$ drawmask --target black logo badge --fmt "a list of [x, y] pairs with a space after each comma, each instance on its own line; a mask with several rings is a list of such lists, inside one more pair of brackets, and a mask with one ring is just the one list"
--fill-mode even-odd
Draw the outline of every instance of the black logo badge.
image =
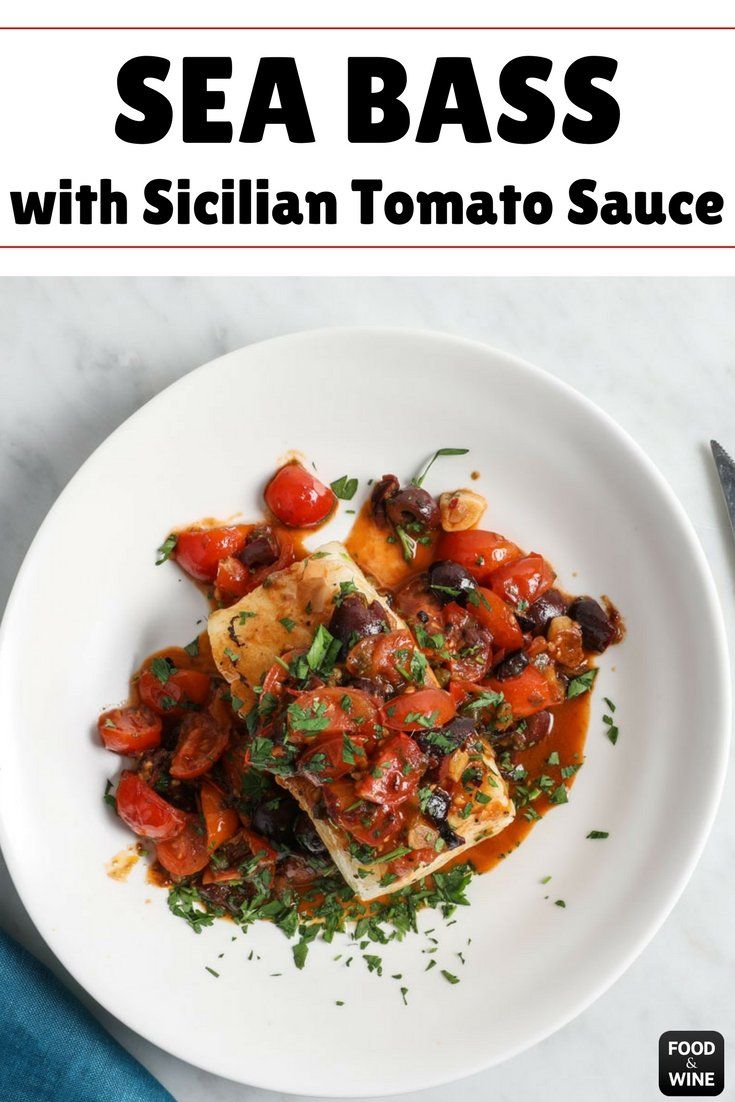
[[707, 1097], [720, 1095], [724, 1088], [724, 1038], [718, 1031], [668, 1031], [661, 1035], [659, 1042], [659, 1089], [665, 1096], [686, 1096]]

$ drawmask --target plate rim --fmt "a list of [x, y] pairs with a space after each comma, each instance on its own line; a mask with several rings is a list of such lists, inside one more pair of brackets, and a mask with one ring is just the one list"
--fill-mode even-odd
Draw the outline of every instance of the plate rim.
[[[664, 904], [640, 932], [620, 961], [570, 1011], [559, 1014], [529, 1037], [499, 1055], [467, 1061], [459, 1074], [420, 1076], [408, 1086], [387, 1086], [378, 1091], [355, 1089], [349, 1096], [320, 1087], [319, 1094], [331, 1098], [368, 1098], [402, 1094], [442, 1086], [471, 1077], [527, 1051], [578, 1017], [617, 982], [644, 950], [669, 917], [696, 868], [710, 834], [722, 798], [731, 736], [732, 690], [724, 614], [712, 571], [689, 515], [657, 465], [624, 427], [589, 397], [552, 372], [489, 343], [437, 329], [395, 326], [325, 326], [295, 331], [240, 346], [191, 369], [145, 401], [98, 444], [66, 483], [43, 519], [24, 556], [10, 592], [0, 626], [0, 679], [12, 613], [23, 581], [33, 568], [35, 550], [48, 526], [82, 472], [119, 435], [124, 434], [139, 417], [175, 389], [187, 385], [193, 376], [214, 369], [223, 362], [266, 346], [296, 344], [305, 340], [331, 339], [400, 338], [453, 346], [459, 345], [505, 362], [509, 367], [545, 381], [563, 393], [587, 413], [599, 419], [644, 468], [670, 506], [696, 564], [707, 601], [717, 658], [714, 680], [722, 706], [716, 727], [717, 741], [711, 756], [713, 781], [706, 810], [691, 841], [686, 862], [682, 862]], [[54, 933], [42, 907], [28, 900], [21, 861], [15, 859], [10, 828], [0, 798], [0, 845], [12, 883], [28, 916], [53, 956], [92, 1000], [134, 1033], [185, 1063], [234, 1082], [291, 1095], [304, 1094], [294, 1085], [285, 1086], [274, 1079], [235, 1078], [222, 1072], [213, 1060], [192, 1062], [184, 1048], [155, 1040], [149, 1032], [142, 1033], [130, 1019], [118, 1015], [106, 998], [100, 997], [77, 978], [74, 964], [54, 948]], [[0, 794], [6, 782], [6, 769], [0, 769]]]

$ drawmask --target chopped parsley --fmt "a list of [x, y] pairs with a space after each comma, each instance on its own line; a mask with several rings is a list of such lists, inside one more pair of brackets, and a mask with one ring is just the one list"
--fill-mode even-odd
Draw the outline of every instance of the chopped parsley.
[[157, 657], [152, 660], [149, 668], [151, 672], [161, 684], [166, 684], [171, 676], [175, 671], [175, 667], [172, 661], [166, 658]]
[[338, 499], [347, 501], [352, 500], [358, 488], [358, 478], [349, 478], [346, 474], [330, 484], [332, 490]]
[[430, 469], [438, 457], [464, 455], [468, 453], [469, 449], [465, 448], [439, 448], [433, 455], [419, 476], [413, 479], [414, 484], [421, 487]]
[[244, 625], [247, 621], [247, 620], [256, 616], [256, 612], [245, 610], [239, 612], [239, 621], [240, 625]]
[[569, 681], [566, 695], [567, 699], [571, 699], [591, 690], [598, 672], [598, 668], [592, 667]]
[[416, 554], [417, 541], [411, 536], [410, 536], [402, 526], [396, 524], [395, 531], [402, 548], [404, 559], [408, 562], [412, 562]]
[[291, 633], [293, 629], [296, 625], [296, 621], [295, 621], [289, 617], [284, 617], [279, 619], [279, 623], [283, 626], [288, 633]]
[[600, 839], [607, 839], [609, 836], [609, 832], [605, 831], [596, 830], [592, 830], [586, 835], [587, 839], [591, 839], [595, 840]]
[[205, 905], [195, 888], [184, 885], [177, 885], [169, 890], [168, 897], [168, 907], [175, 916], [183, 918], [197, 935], [203, 928], [213, 925], [215, 916], [222, 913], [220, 909], [205, 909]]
[[189, 643], [185, 645], [184, 650], [191, 658], [199, 656], [199, 637], [197, 637]]
[[103, 797], [104, 802], [117, 811], [116, 797], [112, 793], [112, 782], [108, 779], [106, 782]]
[[442, 976], [452, 985], [458, 984], [460, 982], [459, 978], [455, 975], [444, 969], [442, 969], [441, 972]]
[[557, 907], [566, 908], [566, 902], [562, 899], [558, 899], [554, 901]]
[[155, 562], [157, 566], [162, 564], [169, 559], [175, 549], [178, 539], [177, 535], [172, 533], [165, 540], [157, 550], [158, 557]]

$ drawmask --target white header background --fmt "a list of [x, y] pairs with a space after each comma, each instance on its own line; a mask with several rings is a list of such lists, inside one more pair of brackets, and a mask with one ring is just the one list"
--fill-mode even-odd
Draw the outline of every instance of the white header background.
[[[735, 266], [735, 158], [731, 138], [735, 30], [597, 30], [293, 30], [19, 30], [0, 30], [0, 245], [95, 245], [97, 249], [0, 249], [3, 274], [88, 273], [493, 273], [566, 274], [731, 272]], [[233, 79], [210, 83], [226, 93], [226, 107], [210, 116], [229, 120], [238, 136], [259, 56], [295, 56], [316, 137], [314, 145], [291, 145], [282, 126], [270, 128], [259, 144], [185, 145], [181, 138], [181, 57], [231, 56]], [[154, 177], [190, 179], [192, 191], [219, 189], [222, 177], [269, 178], [271, 190], [334, 190], [339, 201], [337, 226], [150, 226], [142, 221], [144, 183]], [[374, 227], [359, 225], [358, 197], [349, 190], [352, 177], [381, 177], [386, 191], [483, 190], [495, 195], [506, 184], [551, 194], [555, 214], [545, 226], [420, 225], [418, 217], [404, 226], [393, 226], [378, 213]], [[607, 190], [634, 191], [719, 191], [724, 197], [723, 221], [716, 226], [571, 225], [567, 219], [569, 183], [581, 177], [596, 179], [599, 200]], [[346, 58], [360, 55], [397, 57], [409, 73], [404, 101], [411, 112], [411, 130], [402, 141], [385, 145], [350, 145], [347, 140]], [[446, 126], [437, 144], [416, 144], [415, 133], [434, 62], [439, 55], [472, 57], [493, 141], [482, 146], [465, 143], [460, 126]], [[15, 226], [8, 192], [57, 190], [61, 177], [96, 187], [103, 176], [128, 196], [128, 225]], [[539, 144], [518, 147], [496, 139], [497, 118], [506, 108], [498, 89], [498, 74], [508, 59], [534, 53], [553, 60], [552, 74], [544, 89], [557, 107], [554, 132]], [[561, 135], [561, 122], [569, 106], [563, 88], [564, 71], [573, 60], [591, 53], [617, 58], [618, 70], [612, 84], [602, 83], [619, 102], [621, 118], [616, 135], [600, 145], [575, 145]], [[117, 96], [117, 71], [128, 58], [150, 53], [171, 59], [171, 70], [163, 87], [174, 108], [174, 124], [165, 139], [151, 146], [131, 146], [114, 136], [117, 113], [135, 114]], [[727, 5], [642, 5], [620, 4], [595, 18], [619, 26], [692, 23], [727, 25]], [[118, 26], [199, 25], [203, 18], [201, 5], [129, 4], [106, 10], [106, 22]], [[304, 3], [268, 9], [272, 25], [345, 25], [344, 5]], [[348, 9], [351, 24], [396, 26], [416, 23], [417, 8], [405, 3]], [[207, 22], [241, 26], [265, 15], [261, 9], [223, 3], [207, 9]], [[501, 14], [491, 6], [459, 3], [451, 8], [453, 23], [472, 28], [496, 22]], [[100, 26], [98, 5], [66, 5], [66, 24]], [[555, 24], [590, 23], [588, 5], [554, 4]], [[519, 22], [549, 26], [549, 5], [527, 5], [515, 15]], [[447, 25], [446, 5], [424, 4], [419, 12], [422, 26]], [[298, 245], [303, 248], [129, 249], [129, 245], [268, 246]], [[33, 22], [58, 26], [58, 8], [37, 3]], [[674, 249], [595, 249], [609, 246], [674, 245]], [[375, 249], [375, 245], [474, 247]], [[327, 245], [364, 245], [370, 249], [326, 249]], [[717, 245], [717, 250], [678, 247]], [[477, 245], [526, 247], [478, 249]]]

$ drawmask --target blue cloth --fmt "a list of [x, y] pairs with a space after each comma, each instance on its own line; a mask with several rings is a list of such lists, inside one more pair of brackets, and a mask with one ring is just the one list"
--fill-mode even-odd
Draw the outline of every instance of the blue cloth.
[[174, 1102], [172, 1096], [130, 1055], [108, 1034], [92, 1016], [56, 979], [51, 972], [7, 935], [0, 931], [0, 1100], [6, 1102]]

